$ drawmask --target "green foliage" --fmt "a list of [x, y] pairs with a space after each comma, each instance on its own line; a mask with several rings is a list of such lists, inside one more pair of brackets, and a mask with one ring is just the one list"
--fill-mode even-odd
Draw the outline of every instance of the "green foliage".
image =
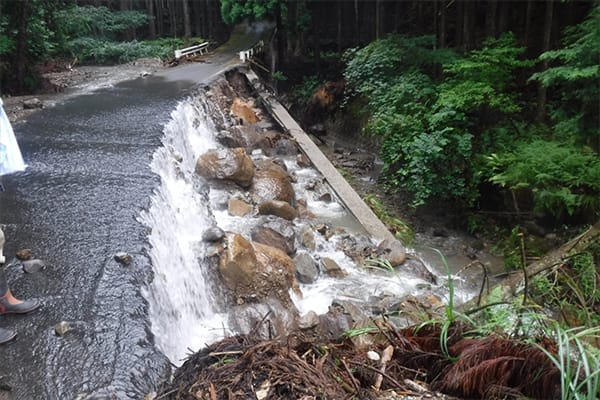
[[59, 44], [58, 54], [63, 55], [76, 56], [81, 63], [90, 62], [104, 64], [126, 62], [140, 57], [167, 56], [167, 49], [172, 52], [172, 47], [163, 45], [135, 41], [127, 42], [121, 42], [117, 41], [123, 32], [143, 26], [148, 22], [146, 14], [138, 11], [111, 11], [107, 7], [79, 6], [73, 6], [56, 12], [55, 17], [57, 21]]
[[299, 104], [301, 107], [306, 108], [308, 107], [311, 101], [313, 95], [324, 82], [316, 75], [310, 75], [303, 78], [303, 81], [299, 84], [293, 86], [290, 92], [291, 99], [295, 104]]
[[364, 198], [365, 203], [370, 207], [377, 216], [403, 244], [408, 245], [412, 243], [414, 239], [414, 233], [410, 226], [399, 218], [392, 215], [390, 213], [380, 201], [372, 194], [367, 194]]
[[505, 33], [498, 39], [489, 39], [484, 42], [482, 49], [473, 51], [466, 56], [444, 66], [444, 73], [448, 76], [440, 87], [440, 93], [438, 103], [443, 106], [464, 112], [474, 112], [484, 108], [496, 109], [504, 113], [514, 113], [519, 111], [521, 107], [517, 104], [516, 93], [510, 90], [514, 80], [513, 76], [516, 69], [532, 66], [532, 62], [518, 59], [524, 51], [523, 47], [518, 47], [515, 37], [510, 33]]
[[578, 213], [592, 212], [598, 215], [600, 208], [600, 159], [592, 150], [565, 143], [552, 142], [540, 139], [530, 142], [518, 143], [513, 151], [500, 154], [493, 154], [487, 157], [487, 176], [491, 182], [514, 191], [519, 190], [528, 190], [532, 192], [535, 200], [535, 210], [549, 213], [558, 218], [566, 214], [571, 215]]
[[551, 105], [551, 115], [554, 125], [554, 132], [564, 138], [565, 133], [570, 137], [574, 137], [581, 141], [591, 140], [600, 141], [600, 87], [598, 83], [600, 79], [600, 26], [598, 22], [600, 15], [600, 7], [596, 3], [585, 20], [577, 26], [565, 28], [564, 47], [544, 53], [538, 58], [542, 61], [551, 62], [552, 66], [546, 70], [533, 74], [530, 79], [548, 87], [555, 89], [555, 99]]
[[[368, 105], [369, 118], [365, 128], [365, 133], [382, 138], [381, 154], [386, 181], [391, 187], [406, 189], [414, 195], [412, 206], [423, 205], [429, 198], [460, 199], [466, 205], [473, 204], [478, 195], [479, 174], [476, 154], [482, 151], [481, 146], [485, 143], [495, 142], [500, 131], [494, 128], [502, 126], [502, 115], [519, 111], [515, 93], [511, 92], [515, 70], [532, 64], [518, 59], [523, 49], [517, 46], [513, 35], [503, 35], [500, 39], [487, 41], [483, 49], [475, 51], [462, 58], [447, 50], [434, 50], [432, 37], [410, 38], [395, 36], [376, 41], [361, 49], [351, 49], [343, 56], [347, 64], [344, 74], [350, 95], [366, 98]], [[444, 78], [440, 83], [433, 72], [444, 64]], [[491, 111], [496, 113], [493, 119], [488, 118]]]
[[117, 40], [120, 33], [143, 26], [148, 22], [147, 15], [139, 11], [113, 11], [105, 7], [81, 6], [75, 6], [61, 10], [56, 13], [56, 18], [62, 34], [70, 39], [84, 37], [93, 37], [113, 40]]
[[595, 400], [600, 392], [600, 353], [598, 349], [588, 344], [592, 342], [597, 342], [600, 338], [600, 327], [563, 329], [559, 324], [555, 323], [553, 328], [558, 350], [557, 354], [550, 352], [546, 348], [534, 343], [539, 349], [545, 353], [560, 372], [561, 382], [561, 400]]
[[221, 0], [221, 14], [224, 21], [228, 24], [233, 24], [246, 17], [253, 18], [259, 20], [271, 15], [275, 12], [277, 6], [281, 6], [282, 0]]

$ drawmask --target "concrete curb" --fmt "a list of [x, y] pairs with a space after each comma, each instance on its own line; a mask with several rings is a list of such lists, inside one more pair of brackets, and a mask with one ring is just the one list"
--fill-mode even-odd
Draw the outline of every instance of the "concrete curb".
[[303, 130], [283, 106], [271, 95], [255, 86], [254, 82], [260, 79], [251, 69], [243, 72], [267, 109], [284, 130], [292, 136], [298, 144], [300, 148], [311, 161], [315, 167], [320, 172], [348, 209], [371, 236], [379, 240], [389, 239], [394, 240], [394, 236], [368, 206]]

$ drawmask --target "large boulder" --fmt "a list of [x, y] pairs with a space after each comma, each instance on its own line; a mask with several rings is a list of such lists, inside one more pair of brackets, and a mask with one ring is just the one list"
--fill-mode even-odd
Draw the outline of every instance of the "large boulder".
[[253, 124], [258, 123], [259, 119], [255, 110], [254, 109], [254, 105], [252, 101], [246, 101], [240, 98], [235, 98], [231, 107], [231, 111], [234, 116], [245, 124]]
[[255, 301], [261, 301], [268, 298], [276, 298], [286, 306], [293, 307], [289, 293], [290, 288], [300, 297], [302, 295], [295, 277], [295, 266], [293, 260], [284, 252], [273, 247], [248, 241], [239, 234], [230, 233], [225, 237], [226, 249], [222, 254], [219, 263], [219, 271], [224, 284], [228, 289], [232, 291], [237, 300], [238, 304], [242, 304], [250, 300]]
[[303, 251], [297, 254], [294, 258], [295, 265], [296, 269], [296, 276], [299, 282], [305, 284], [310, 284], [314, 283], [317, 279], [319, 274], [319, 269], [317, 264], [309, 252]]
[[393, 267], [396, 267], [403, 264], [406, 260], [406, 251], [404, 247], [400, 241], [396, 240], [384, 239], [378, 246], [376, 252], [377, 256], [390, 262]]
[[289, 255], [294, 254], [296, 250], [294, 225], [286, 219], [275, 217], [269, 217], [261, 224], [252, 229], [251, 236], [253, 241], [275, 247], [285, 252]]
[[235, 306], [229, 311], [229, 326], [235, 330], [235, 332], [242, 334], [248, 334], [252, 333], [253, 337], [267, 340], [276, 337], [283, 336], [294, 330], [297, 325], [298, 311], [294, 308], [285, 307], [278, 299], [270, 298], [262, 302], [258, 303], [251, 303]]
[[269, 200], [263, 202], [258, 205], [258, 210], [261, 215], [273, 215], [290, 221], [298, 217], [298, 211], [294, 208], [288, 203], [284, 201], [273, 200]]
[[236, 148], [230, 149], [216, 149], [210, 150], [199, 157], [196, 164], [195, 170], [197, 174], [208, 179], [213, 179], [230, 180], [245, 188], [249, 187], [252, 183], [252, 179], [255, 173], [254, 163], [243, 148]]
[[255, 172], [250, 191], [254, 202], [258, 204], [270, 200], [275, 200], [284, 201], [293, 206], [295, 202], [295, 193], [288, 173], [280, 165], [270, 160], [263, 160], [257, 163], [257, 168]]

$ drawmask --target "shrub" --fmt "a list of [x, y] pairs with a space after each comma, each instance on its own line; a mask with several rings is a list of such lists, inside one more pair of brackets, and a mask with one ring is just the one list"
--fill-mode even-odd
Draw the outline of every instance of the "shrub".
[[523, 190], [531, 191], [534, 198], [534, 210], [548, 213], [557, 218], [583, 213], [591, 213], [597, 216], [599, 212], [600, 202], [600, 159], [592, 150], [578, 147], [574, 144], [553, 142], [540, 139], [518, 144], [513, 151], [487, 156], [488, 180], [512, 191]]

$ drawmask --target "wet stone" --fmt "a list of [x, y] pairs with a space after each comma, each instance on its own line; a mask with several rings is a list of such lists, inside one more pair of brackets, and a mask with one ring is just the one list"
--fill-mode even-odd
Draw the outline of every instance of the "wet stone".
[[312, 329], [312, 328], [316, 327], [319, 323], [319, 317], [315, 312], [311, 310], [306, 314], [300, 317], [298, 321], [298, 328], [304, 330]]
[[315, 261], [311, 255], [307, 252], [299, 252], [294, 259], [296, 267], [296, 277], [299, 282], [305, 284], [309, 284], [313, 283], [317, 280], [319, 272], [318, 267]]
[[236, 216], [240, 217], [248, 215], [252, 212], [252, 205], [242, 200], [231, 198], [228, 203], [228, 214], [232, 216]]
[[74, 328], [73, 324], [71, 322], [65, 321], [61, 321], [54, 326], [54, 330], [56, 335], [62, 337], [68, 332], [73, 330]]
[[119, 252], [114, 255], [114, 259], [118, 262], [123, 265], [129, 265], [132, 263], [133, 259], [131, 255], [125, 252]]
[[332, 259], [328, 257], [323, 257], [321, 260], [321, 265], [325, 274], [331, 277], [337, 278], [341, 278], [346, 276], [346, 274], [341, 268], [337, 262]]
[[16, 252], [16, 258], [22, 261], [28, 260], [32, 258], [33, 254], [32, 250], [30, 249], [21, 249]]
[[45, 262], [39, 259], [30, 259], [32, 260], [27, 260], [22, 262], [22, 266], [24, 271], [28, 273], [36, 273], [46, 268], [46, 266]]
[[275, 200], [269, 200], [259, 204], [258, 210], [260, 214], [265, 215], [274, 215], [285, 219], [290, 221], [294, 219], [298, 216], [297, 210], [293, 208], [290, 204], [285, 201]]
[[225, 232], [220, 228], [216, 226], [209, 228], [204, 231], [202, 236], [202, 240], [205, 242], [216, 242], [222, 240], [225, 235]]

